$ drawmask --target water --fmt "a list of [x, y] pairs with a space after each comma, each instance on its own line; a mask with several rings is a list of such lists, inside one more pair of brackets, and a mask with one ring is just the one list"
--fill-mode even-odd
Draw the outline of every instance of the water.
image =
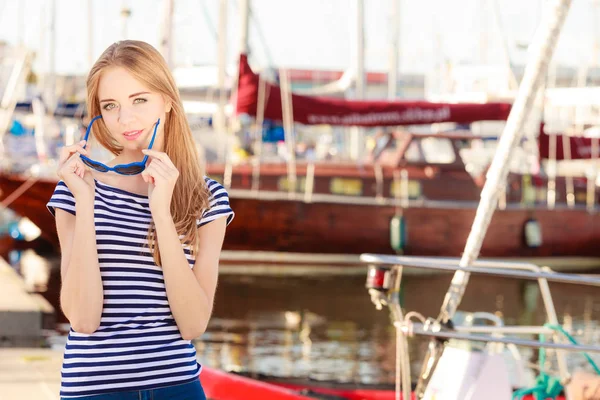
[[[277, 376], [369, 384], [390, 384], [394, 382], [395, 366], [395, 335], [387, 310], [376, 311], [364, 287], [365, 276], [323, 277], [257, 277], [222, 275], [219, 281], [212, 318], [206, 333], [195, 343], [201, 363], [221, 369]], [[510, 279], [472, 276], [460, 309], [467, 312], [480, 311], [492, 312], [504, 319], [505, 324], [542, 324], [545, 320], [544, 307], [534, 283]], [[600, 314], [600, 303], [597, 299], [597, 288], [552, 283], [551, 290], [560, 322], [573, 329], [581, 343], [600, 344], [600, 332], [597, 321]], [[436, 317], [451, 278], [448, 274], [404, 277], [402, 299], [406, 309], [419, 312], [426, 316]], [[58, 311], [59, 284], [59, 258], [54, 255], [40, 256], [27, 249], [13, 267], [24, 276], [32, 290], [40, 291]], [[409, 341], [413, 378], [419, 370], [427, 341], [421, 337]], [[585, 366], [583, 356], [574, 355], [568, 361], [572, 367]], [[532, 350], [522, 350], [525, 359], [531, 359], [534, 354]], [[56, 318], [59, 325], [67, 322], [60, 311]], [[55, 337], [50, 339], [59, 345], [64, 342], [64, 337]]]

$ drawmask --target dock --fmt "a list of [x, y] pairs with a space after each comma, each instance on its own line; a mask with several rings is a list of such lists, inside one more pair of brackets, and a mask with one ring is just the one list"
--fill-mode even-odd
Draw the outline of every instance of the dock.
[[59, 400], [60, 382], [60, 372], [63, 356], [61, 351], [46, 349], [22, 348], [0, 348], [0, 400]]
[[0, 347], [35, 346], [43, 339], [43, 331], [54, 327], [55, 315], [53, 306], [38, 293], [29, 293], [22, 277], [4, 260], [0, 257]]

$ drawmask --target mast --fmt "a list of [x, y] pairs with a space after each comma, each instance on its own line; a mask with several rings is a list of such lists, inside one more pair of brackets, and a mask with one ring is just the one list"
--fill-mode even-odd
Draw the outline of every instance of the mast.
[[219, 0], [218, 42], [217, 51], [217, 63], [218, 69], [217, 84], [219, 92], [219, 99], [217, 113], [215, 116], [215, 125], [218, 133], [222, 134], [225, 133], [225, 116], [226, 90], [225, 86], [226, 82], [227, 44], [227, 34], [228, 0]]
[[128, 26], [129, 18], [131, 15], [131, 9], [126, 5], [127, 1], [123, 1], [121, 11], [121, 40], [126, 40], [128, 37]]
[[164, 0], [163, 4], [164, 16], [162, 27], [160, 45], [160, 51], [168, 65], [171, 70], [174, 66], [173, 61], [173, 29], [174, 7], [174, 0]]
[[18, 8], [18, 19], [17, 23], [18, 25], [17, 29], [18, 35], [18, 46], [20, 47], [24, 47], [25, 45], [25, 3], [24, 1], [20, 1], [17, 6]]
[[249, 48], [249, 26], [250, 4], [250, 0], [239, 0], [240, 26], [240, 33], [239, 54], [248, 54]]
[[[365, 95], [365, 79], [364, 56], [364, 49], [365, 45], [364, 40], [364, 0], [355, 0], [356, 46], [356, 55], [355, 62], [357, 75], [355, 85], [355, 99], [364, 99]], [[363, 141], [363, 129], [356, 127], [352, 127], [350, 130], [350, 158], [357, 161], [362, 157]]]
[[228, 0], [220, 0], [219, 5], [218, 43], [217, 50], [218, 76], [217, 82], [219, 91], [219, 101], [217, 127], [220, 133], [225, 133], [225, 115], [224, 111], [226, 100], [225, 86], [227, 61], [227, 38]]
[[[481, 198], [471, 230], [459, 266], [464, 267], [470, 266], [477, 258], [484, 238], [504, 186], [509, 169], [510, 156], [521, 138], [525, 122], [534, 103], [536, 95], [542, 83], [557, 43], [560, 32], [571, 4], [571, 0], [554, 0], [552, 8], [537, 30], [531, 46], [531, 58], [526, 66], [519, 90], [503, 132], [500, 138], [497, 150], [486, 177], [486, 181], [481, 193]], [[459, 270], [454, 275], [440, 311], [438, 321], [446, 323], [453, 317], [463, 297], [469, 278], [470, 273]], [[443, 343], [432, 340], [429, 345], [428, 352], [425, 359], [417, 388], [417, 396], [422, 397], [427, 384], [443, 350]]]
[[356, 24], [356, 58], [355, 60], [357, 73], [356, 86], [356, 99], [364, 99], [365, 95], [365, 73], [364, 52], [365, 48], [364, 31], [364, 0], [355, 0], [356, 4], [355, 12]]
[[94, 62], [93, 41], [94, 43], [93, 26], [94, 28], [93, 20], [94, 22], [93, 15], [93, 0], [88, 0], [87, 3], [87, 22], [88, 31], [88, 62], [90, 69]]
[[56, 49], [56, 0], [51, 0], [50, 7], [50, 18], [49, 37], [50, 41], [49, 48], [49, 65], [48, 78], [45, 89], [45, 98], [47, 105], [47, 111], [49, 114], [53, 114], [56, 106], [56, 63], [55, 59]]
[[398, 72], [399, 42], [399, 18], [400, 0], [391, 0], [391, 8], [389, 20], [390, 38], [390, 55], [388, 77], [388, 100], [395, 100], [397, 92]]

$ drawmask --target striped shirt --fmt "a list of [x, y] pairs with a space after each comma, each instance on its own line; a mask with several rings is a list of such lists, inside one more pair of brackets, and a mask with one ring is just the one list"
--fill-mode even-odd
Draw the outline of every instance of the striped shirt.
[[[98, 258], [103, 286], [103, 309], [99, 329], [91, 334], [77, 333], [71, 327], [67, 340], [61, 374], [60, 397], [70, 398], [133, 390], [144, 390], [185, 383], [198, 379], [201, 367], [196, 360], [196, 351], [191, 341], [182, 338], [170, 309], [161, 268], [156, 265], [148, 248], [147, 234], [151, 217], [148, 197], [128, 192], [96, 181], [94, 213]], [[210, 206], [197, 221], [199, 227], [221, 217], [227, 217], [227, 225], [233, 218], [234, 214], [229, 204], [228, 194], [220, 183], [205, 177], [210, 193]], [[54, 216], [56, 207], [75, 215], [75, 199], [65, 183], [60, 181], [47, 205]], [[192, 269], [195, 261], [189, 250], [183, 246], [189, 264]]]

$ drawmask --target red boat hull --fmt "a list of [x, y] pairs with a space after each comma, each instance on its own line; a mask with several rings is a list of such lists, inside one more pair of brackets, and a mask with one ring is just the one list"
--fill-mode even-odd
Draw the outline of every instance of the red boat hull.
[[233, 400], [246, 399], [251, 400], [255, 399], [262, 400], [307, 400], [315, 398], [300, 393], [304, 390], [309, 390], [316, 393], [335, 396], [347, 400], [395, 400], [395, 395], [394, 391], [356, 389], [358, 390], [324, 388], [316, 386], [289, 385], [269, 383], [209, 368], [203, 367], [200, 379], [208, 399], [213, 400]]
[[[242, 399], [255, 400], [307, 400], [317, 398], [302, 394], [309, 392], [317, 394], [333, 396], [340, 400], [396, 400], [395, 390], [348, 389], [338, 389], [320, 386], [316, 384], [307, 385], [265, 382], [209, 368], [203, 367], [200, 378], [208, 400], [237, 400]], [[525, 396], [522, 400], [534, 400], [533, 396]], [[559, 396], [557, 400], [565, 400], [564, 396]], [[413, 394], [411, 400], [416, 399]]]

